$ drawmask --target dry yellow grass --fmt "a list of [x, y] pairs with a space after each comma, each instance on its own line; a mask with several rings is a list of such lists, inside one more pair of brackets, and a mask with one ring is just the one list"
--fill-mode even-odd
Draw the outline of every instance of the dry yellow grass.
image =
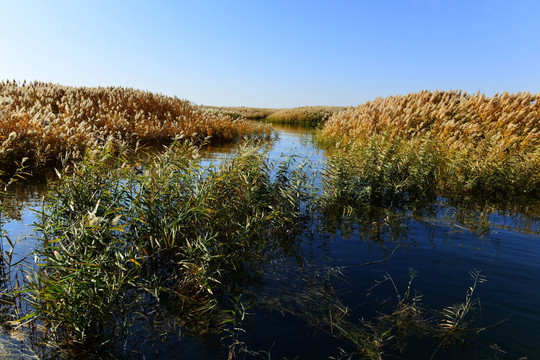
[[200, 106], [200, 108], [204, 110], [221, 114], [229, 116], [235, 118], [243, 118], [251, 120], [259, 120], [263, 119], [281, 109], [267, 108], [262, 108], [240, 107], [229, 107], [207, 106]]
[[329, 106], [308, 106], [293, 108], [261, 108], [239, 107], [227, 107], [205, 106], [200, 106], [201, 109], [218, 114], [229, 116], [235, 118], [243, 118], [253, 120], [266, 120], [270, 122], [293, 124], [310, 125], [315, 126], [325, 122], [335, 113], [346, 109], [345, 107]]
[[302, 107], [279, 110], [267, 116], [266, 120], [273, 122], [280, 122], [294, 124], [303, 124], [315, 126], [325, 122], [328, 119], [335, 113], [339, 112], [345, 109], [345, 107], [319, 106], [308, 106]]
[[176, 137], [199, 140], [211, 137], [211, 141], [231, 141], [247, 134], [255, 134], [261, 136], [270, 135], [271, 129], [262, 125], [258, 126], [244, 120], [235, 120], [228, 116], [202, 110], [185, 100], [128, 88], [112, 87], [102, 88], [70, 87], [41, 82], [23, 83], [5, 81], [0, 83], [0, 169], [12, 167], [24, 157], [28, 158], [27, 164], [38, 166], [57, 162], [60, 157], [80, 158], [86, 148], [102, 144], [108, 141], [132, 144], [138, 141], [144, 142], [169, 141]]
[[540, 144], [540, 94], [519, 93], [513, 94], [504, 93], [489, 97], [482, 94], [469, 95], [460, 91], [438, 92], [423, 91], [418, 93], [376, 99], [354, 108], [350, 108], [331, 117], [324, 126], [323, 135], [335, 139], [357, 140], [375, 133], [384, 133], [411, 138], [429, 135], [453, 149], [470, 144], [490, 143], [492, 150], [499, 151], [511, 149], [519, 151], [536, 147]]
[[324, 141], [365, 147], [374, 139], [380, 139], [380, 151], [389, 146], [398, 147], [395, 153], [420, 150], [411, 150], [407, 143], [424, 144], [436, 144], [431, 158], [440, 157], [440, 164], [434, 179], [440, 192], [458, 195], [470, 193], [490, 196], [520, 195], [536, 197], [540, 195], [540, 94], [519, 93], [513, 94], [504, 93], [489, 97], [479, 93], [471, 95], [461, 91], [423, 91], [418, 93], [377, 99], [333, 115], [325, 124], [319, 136]]

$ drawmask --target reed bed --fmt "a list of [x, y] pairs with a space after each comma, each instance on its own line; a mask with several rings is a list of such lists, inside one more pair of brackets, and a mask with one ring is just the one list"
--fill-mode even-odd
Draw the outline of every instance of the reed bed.
[[309, 106], [293, 108], [276, 109], [268, 108], [231, 107], [200, 106], [201, 109], [215, 113], [232, 117], [236, 119], [241, 118], [252, 120], [264, 120], [269, 122], [290, 124], [294, 124], [310, 126], [317, 126], [323, 123], [327, 120], [335, 113], [346, 109], [345, 107], [329, 106]]
[[345, 107], [325, 106], [307, 106], [305, 107], [300, 107], [296, 108], [279, 110], [267, 116], [266, 119], [270, 122], [294, 124], [313, 126], [317, 126], [324, 123], [327, 120], [335, 113], [339, 112], [345, 109]]
[[10, 326], [34, 331], [35, 343], [48, 344], [53, 350], [59, 347], [68, 353], [109, 350], [130, 336], [134, 322], [173, 321], [190, 334], [218, 332], [227, 324], [234, 297], [259, 280], [269, 259], [285, 256], [293, 248], [303, 224], [300, 205], [309, 195], [309, 184], [302, 168], [291, 167], [289, 159], [275, 166], [257, 148], [243, 148], [238, 155], [216, 165], [203, 166], [199, 164], [197, 147], [186, 144], [176, 144], [164, 154], [156, 156], [141, 167], [114, 155], [110, 148], [89, 151], [70, 173], [59, 173], [59, 183], [52, 188], [36, 225], [40, 235], [40, 245], [35, 252], [39, 265], [27, 272], [25, 283], [17, 291], [19, 302], [30, 306], [30, 310], [16, 321], [9, 321]]
[[[26, 267], [18, 282], [1, 281], [14, 273], [9, 251], [2, 252], [0, 271], [0, 288], [5, 296], [0, 307], [0, 322], [13, 340], [0, 340], [0, 346], [15, 354], [40, 354], [39, 358], [124, 358], [126, 349], [134, 351], [132, 358], [142, 356], [137, 351], [139, 336], [151, 343], [148, 327], [162, 336], [171, 332], [170, 326], [180, 327], [182, 333], [202, 338], [209, 335], [222, 336], [222, 344], [229, 347], [229, 358], [235, 358], [241, 347], [242, 323], [249, 307], [268, 306], [272, 309], [292, 314], [347, 345], [350, 357], [371, 358], [414, 349], [414, 339], [427, 339], [442, 347], [460, 343], [469, 335], [465, 317], [475, 304], [473, 296], [476, 279], [464, 302], [440, 310], [428, 310], [412, 292], [411, 282], [402, 296], [396, 289], [398, 301], [389, 312], [368, 320], [355, 321], [337, 296], [331, 278], [342, 275], [339, 269], [323, 267], [324, 272], [311, 274], [309, 262], [304, 261], [302, 242], [314, 223], [329, 217], [327, 199], [340, 204], [350, 203], [350, 194], [339, 178], [325, 175], [324, 184], [334, 181], [342, 193], [316, 200], [312, 175], [293, 158], [272, 164], [260, 149], [244, 147], [235, 155], [216, 165], [202, 166], [199, 161], [198, 147], [185, 143], [175, 143], [168, 151], [137, 165], [126, 151], [115, 152], [111, 147], [89, 150], [70, 172], [58, 172], [59, 181], [50, 190], [36, 224], [39, 244], [34, 254], [37, 264]], [[387, 233], [390, 225], [392, 238], [405, 230], [401, 222], [390, 223], [386, 212], [379, 228], [373, 217], [366, 221], [374, 232]], [[270, 280], [275, 287], [278, 280], [285, 283], [278, 299], [271, 289], [269, 302], [257, 293]], [[290, 279], [289, 263], [282, 274], [276, 264], [296, 258], [299, 272]], [[389, 274], [384, 281], [396, 287]], [[339, 169], [346, 171], [351, 168], [345, 163]], [[0, 217], [0, 241], [4, 235]]]
[[26, 157], [28, 166], [41, 167], [50, 164], [55, 164], [66, 158], [80, 159], [88, 147], [103, 146], [106, 142], [119, 144], [124, 143], [132, 145], [136, 143], [168, 142], [177, 137], [202, 141], [208, 138], [215, 142], [224, 142], [233, 141], [245, 135], [270, 136], [271, 127], [254, 124], [241, 119], [235, 120], [225, 115], [202, 110], [185, 100], [130, 88], [112, 87], [101, 88], [71, 87], [39, 82], [25, 83], [2, 81], [0, 85], [0, 169], [13, 169]]
[[200, 108], [206, 111], [217, 112], [236, 119], [239, 118], [244, 118], [250, 120], [259, 120], [267, 118], [270, 115], [281, 109], [267, 108], [262, 108], [240, 107], [229, 107], [207, 106], [200, 106]]
[[[432, 182], [438, 193], [454, 195], [480, 195], [490, 197], [522, 196], [535, 197], [540, 196], [540, 94], [519, 93], [513, 94], [503, 93], [490, 97], [480, 94], [469, 95], [461, 91], [435, 92], [424, 91], [418, 93], [377, 99], [333, 115], [325, 124], [319, 136], [321, 141], [347, 149], [346, 156], [356, 159], [351, 161], [361, 167], [365, 157], [362, 153], [366, 147], [375, 142], [379, 144], [373, 150], [373, 156], [391, 149], [395, 156], [390, 156], [386, 161], [398, 161], [398, 168], [403, 170], [401, 177], [408, 178], [410, 167], [402, 164], [398, 158], [421, 157], [419, 164], [437, 163], [437, 167], [432, 173]], [[385, 171], [380, 165], [377, 171]]]

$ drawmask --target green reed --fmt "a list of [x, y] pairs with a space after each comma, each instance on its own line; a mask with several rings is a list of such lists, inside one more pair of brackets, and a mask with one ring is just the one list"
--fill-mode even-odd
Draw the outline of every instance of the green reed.
[[46, 331], [35, 335], [49, 345], [73, 351], [85, 351], [116, 343], [130, 334], [131, 324], [143, 320], [149, 312], [171, 318], [191, 332], [198, 333], [217, 331], [231, 294], [240, 293], [246, 286], [259, 278], [268, 259], [291, 248], [302, 225], [301, 203], [309, 196], [310, 190], [303, 169], [287, 165], [288, 160], [274, 168], [264, 153], [252, 148], [243, 148], [237, 155], [216, 165], [203, 166], [199, 163], [197, 148], [184, 144], [176, 144], [165, 153], [144, 164], [131, 163], [107, 150], [92, 152], [69, 173], [59, 173], [59, 181], [51, 190], [37, 225], [42, 245], [35, 251], [40, 260], [37, 269], [28, 271], [24, 292], [24, 300], [33, 310], [12, 324], [16, 326], [42, 324]]
[[[406, 207], [413, 207], [417, 204], [430, 202], [435, 198], [438, 173], [442, 158], [432, 142], [411, 142], [396, 138], [392, 139], [387, 136], [372, 137], [364, 144], [354, 144], [331, 153], [322, 171], [323, 195], [318, 199], [320, 208], [324, 212], [341, 216], [340, 212], [365, 211], [367, 207], [375, 206], [385, 208]], [[339, 211], [336, 207], [344, 210]]]
[[[435, 190], [432, 185], [438, 166], [431, 143], [420, 143], [403, 153], [401, 140], [374, 139], [364, 147], [349, 149], [357, 157], [336, 156], [331, 158], [322, 173], [323, 192], [316, 197], [307, 169], [293, 157], [273, 164], [259, 148], [244, 147], [236, 154], [218, 164], [201, 165], [197, 146], [178, 142], [162, 154], [134, 157], [126, 151], [118, 153], [109, 147], [88, 152], [83, 160], [68, 171], [58, 172], [58, 180], [51, 188], [36, 225], [40, 243], [35, 253], [39, 264], [26, 270], [26, 280], [19, 289], [9, 283], [5, 293], [13, 294], [9, 316], [2, 322], [8, 327], [28, 335], [34, 343], [27, 353], [39, 352], [47, 357], [112, 356], [141, 324], [180, 326], [183, 332], [196, 336], [221, 335], [231, 357], [248, 350], [240, 335], [242, 322], [249, 310], [265, 304], [257, 294], [257, 287], [264, 283], [270, 261], [299, 255], [302, 235], [312, 220], [323, 229], [344, 229], [343, 217], [349, 217], [350, 225], [364, 222], [373, 232], [388, 229], [398, 241], [403, 230], [399, 209], [416, 209], [433, 200]], [[465, 317], [474, 306], [474, 284], [463, 305], [450, 306], [442, 312], [425, 309], [411, 287], [413, 275], [406, 290], [402, 293], [389, 275], [383, 281], [392, 284], [399, 300], [391, 312], [367, 321], [351, 319], [349, 310], [333, 287], [333, 276], [345, 276], [333, 268], [311, 274], [307, 264], [303, 264], [305, 286], [286, 288], [290, 295], [274, 301], [272, 308], [304, 318], [317, 329], [326, 332], [348, 346], [348, 355], [375, 358], [385, 352], [400, 351], [408, 346], [410, 340], [427, 338], [443, 347], [459, 343], [468, 336]]]

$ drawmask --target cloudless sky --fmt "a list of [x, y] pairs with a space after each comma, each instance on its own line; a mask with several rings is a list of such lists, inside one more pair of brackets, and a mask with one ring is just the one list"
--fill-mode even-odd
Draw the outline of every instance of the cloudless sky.
[[392, 0], [323, 1], [309, 0], [184, 1], [46, 0], [40, 1], [0, 0], [0, 79], [35, 80], [77, 86], [122, 86], [147, 90], [190, 100], [196, 104], [267, 107], [290, 107], [308, 105], [356, 105], [377, 97], [420, 91], [461, 89], [471, 93], [479, 91], [491, 96], [498, 91], [540, 93], [540, 0]]

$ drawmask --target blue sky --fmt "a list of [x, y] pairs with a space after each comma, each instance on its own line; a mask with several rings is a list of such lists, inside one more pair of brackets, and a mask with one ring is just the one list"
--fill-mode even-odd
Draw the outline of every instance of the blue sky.
[[147, 90], [190, 100], [196, 104], [267, 107], [288, 107], [310, 105], [356, 105], [377, 97], [427, 90], [461, 89], [471, 93], [479, 91], [489, 95], [500, 91], [540, 93], [540, 1], [455, 0], [287, 1], [256, 0], [246, 1], [100, 1], [48, 1], [0, 0], [0, 79], [35, 80], [78, 86], [123, 86]]

